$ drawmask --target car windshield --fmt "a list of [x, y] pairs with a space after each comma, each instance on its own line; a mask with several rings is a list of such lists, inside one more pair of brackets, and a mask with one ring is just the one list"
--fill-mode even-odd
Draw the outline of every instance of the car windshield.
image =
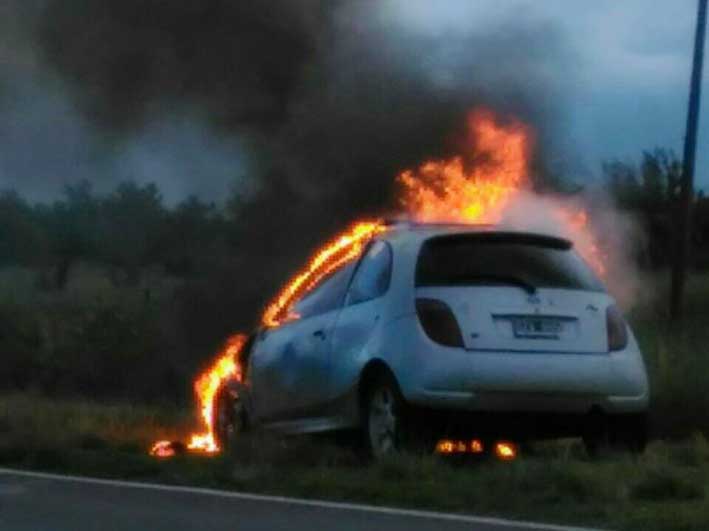
[[435, 237], [424, 243], [419, 255], [416, 273], [416, 287], [435, 286], [512, 285], [533, 293], [538, 288], [554, 288], [604, 291], [603, 286], [590, 269], [565, 240], [541, 236], [500, 233], [484, 233]]

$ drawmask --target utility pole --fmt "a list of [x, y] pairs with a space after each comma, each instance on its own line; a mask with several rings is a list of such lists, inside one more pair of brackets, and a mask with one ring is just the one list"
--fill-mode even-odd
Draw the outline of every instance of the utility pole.
[[707, 0], [699, 0], [695, 36], [693, 63], [690, 86], [690, 91], [683, 156], [683, 163], [680, 196], [677, 214], [676, 252], [672, 270], [671, 315], [672, 321], [680, 321], [682, 314], [687, 267], [689, 260], [691, 225], [691, 214], [693, 198], [693, 187], [697, 130], [699, 114], [702, 73], [707, 11]]

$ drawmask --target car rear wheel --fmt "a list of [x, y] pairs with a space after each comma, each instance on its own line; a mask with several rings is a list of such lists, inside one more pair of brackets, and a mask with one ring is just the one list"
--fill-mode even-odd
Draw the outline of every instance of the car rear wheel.
[[371, 457], [378, 459], [386, 455], [394, 453], [401, 449], [402, 437], [404, 429], [403, 415], [404, 409], [404, 402], [398, 387], [391, 377], [380, 376], [369, 387], [366, 396], [363, 411], [365, 445]]

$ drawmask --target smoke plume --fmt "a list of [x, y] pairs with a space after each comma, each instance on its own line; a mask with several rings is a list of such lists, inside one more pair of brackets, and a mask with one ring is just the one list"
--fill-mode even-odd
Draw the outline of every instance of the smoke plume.
[[420, 31], [401, 16], [408, 3], [391, 0], [379, 2], [281, 0], [269, 2], [126, 0], [10, 0], [3, 2], [0, 97], [0, 187], [14, 187], [35, 200], [55, 197], [66, 183], [88, 178], [100, 192], [125, 179], [156, 182], [171, 204], [190, 193], [225, 205], [231, 190], [236, 190], [230, 213], [238, 223], [238, 276], [259, 278], [238, 290], [251, 319], [272, 292], [320, 241], [357, 217], [384, 212], [394, 206], [394, 175], [430, 157], [446, 157], [458, 151], [463, 117], [470, 108], [482, 105], [530, 124], [538, 136], [534, 170], [540, 187], [561, 172], [559, 152], [565, 146], [563, 124], [567, 80], [573, 73], [574, 57], [560, 29], [544, 19], [510, 10], [509, 16], [491, 18], [483, 13], [465, 30]]
[[[637, 304], [641, 294], [641, 275], [636, 258], [643, 240], [642, 230], [634, 218], [618, 209], [602, 190], [593, 189], [579, 196], [540, 195], [533, 192], [523, 192], [514, 197], [507, 206], [503, 214], [502, 225], [514, 229], [539, 232], [558, 236], [572, 241], [576, 250], [594, 266], [594, 258], [601, 266], [594, 267], [608, 289], [623, 309], [628, 310]], [[573, 223], [568, 221], [580, 213], [584, 214], [583, 223]]]

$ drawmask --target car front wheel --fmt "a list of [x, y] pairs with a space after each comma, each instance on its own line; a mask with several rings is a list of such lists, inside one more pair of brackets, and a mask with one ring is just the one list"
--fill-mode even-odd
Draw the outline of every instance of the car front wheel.
[[247, 427], [246, 415], [241, 400], [237, 397], [232, 397], [229, 393], [223, 392], [218, 395], [216, 403], [214, 418], [214, 430], [218, 445], [222, 449], [229, 450], [233, 445], [237, 438], [246, 431]]

